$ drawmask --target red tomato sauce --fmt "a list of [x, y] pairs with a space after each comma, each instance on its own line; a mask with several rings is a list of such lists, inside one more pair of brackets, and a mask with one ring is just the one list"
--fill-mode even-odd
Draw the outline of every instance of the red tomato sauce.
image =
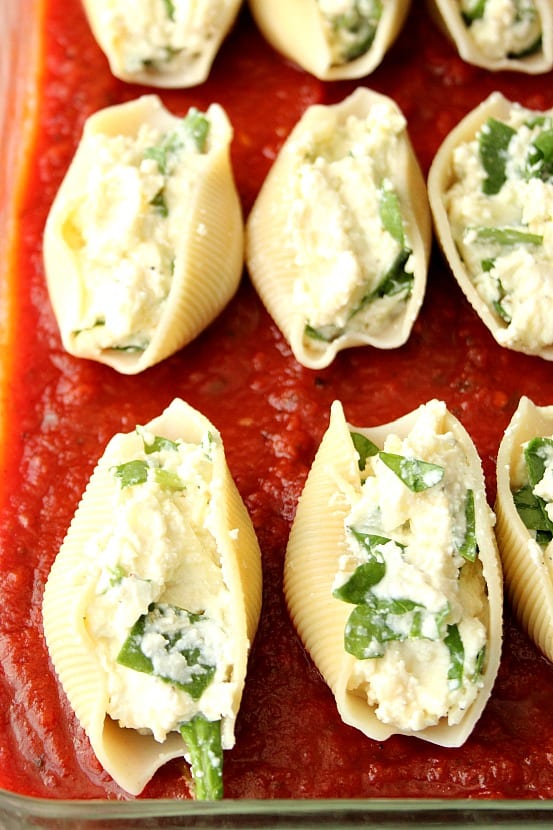
[[[120, 376], [106, 367], [64, 353], [46, 291], [41, 254], [42, 233], [48, 209], [77, 145], [85, 118], [102, 107], [135, 97], [147, 90], [114, 80], [90, 32], [78, 0], [45, 0], [44, 55], [36, 133], [18, 214], [14, 355], [11, 369], [0, 509], [0, 787], [28, 795], [61, 798], [126, 797], [99, 765], [52, 672], [42, 634], [41, 603], [44, 582], [91, 471], [113, 432], [129, 430], [157, 415], [177, 395], [199, 409], [222, 431], [229, 465], [255, 525], [263, 555], [264, 603], [237, 728], [237, 746], [225, 756], [225, 795], [229, 798], [425, 797], [531, 798], [553, 796], [553, 669], [518, 628], [507, 606], [503, 658], [492, 698], [469, 740], [461, 749], [442, 749], [413, 738], [395, 737], [378, 744], [340, 721], [332, 696], [295, 634], [282, 596], [282, 569], [287, 537], [304, 480], [326, 426], [332, 400], [341, 399], [349, 422], [365, 427], [392, 420], [433, 397], [442, 398], [471, 434], [483, 461], [491, 504], [495, 494], [495, 459], [500, 439], [522, 393], [541, 405], [553, 403], [551, 364], [499, 348], [463, 297], [437, 250], [433, 254], [424, 306], [407, 345], [386, 353], [368, 347], [341, 352], [328, 370], [314, 372], [299, 366], [245, 277], [235, 298], [205, 333], [179, 353], [137, 377]], [[234, 125], [233, 164], [245, 215], [287, 133], [310, 103], [339, 101], [356, 83], [323, 84], [282, 59], [263, 41], [245, 9], [218, 55], [208, 82], [194, 89], [163, 93], [165, 104], [177, 114], [217, 101], [225, 107]], [[466, 65], [429, 19], [422, 3], [414, 3], [406, 27], [378, 70], [361, 83], [392, 96], [405, 112], [416, 151], [425, 174], [442, 139], [461, 117], [495, 89], [532, 108], [553, 107], [553, 76], [497, 75]], [[142, 793], [146, 797], [189, 797], [186, 764], [172, 761], [158, 773]]]

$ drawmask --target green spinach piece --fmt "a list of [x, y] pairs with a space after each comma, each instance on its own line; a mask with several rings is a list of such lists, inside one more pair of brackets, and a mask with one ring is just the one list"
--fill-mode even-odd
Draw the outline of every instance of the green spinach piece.
[[496, 243], [502, 246], [510, 246], [524, 244], [540, 245], [543, 244], [543, 236], [515, 228], [486, 227], [482, 226], [475, 229], [478, 240]]
[[379, 453], [379, 448], [369, 439], [360, 433], [353, 431], [350, 434], [353, 444], [359, 456], [358, 465], [361, 472], [365, 469], [367, 459]]
[[201, 714], [197, 714], [191, 721], [181, 724], [179, 731], [186, 744], [191, 763], [191, 770], [194, 782], [196, 800], [219, 800], [223, 798], [223, 755], [221, 733], [221, 721], [210, 721]]
[[444, 641], [449, 651], [450, 659], [448, 674], [448, 680], [451, 688], [454, 689], [458, 688], [462, 685], [464, 670], [465, 651], [461, 636], [457, 624], [448, 626], [447, 633]]
[[421, 492], [436, 485], [442, 481], [445, 471], [443, 467], [411, 457], [380, 451], [379, 457], [400, 479], [408, 488], [414, 492]]
[[468, 561], [473, 562], [476, 560], [478, 553], [478, 545], [476, 535], [476, 524], [475, 511], [474, 492], [469, 489], [466, 494], [464, 507], [466, 528], [464, 540], [460, 547], [459, 552], [462, 557]]
[[507, 178], [506, 169], [508, 158], [508, 149], [511, 139], [515, 133], [514, 129], [503, 122], [490, 117], [479, 132], [479, 155], [486, 175], [481, 188], [486, 195], [496, 195], [501, 189]]
[[[201, 636], [195, 639], [201, 643], [190, 648], [183, 637], [193, 626], [206, 618], [201, 614], [196, 614], [172, 605], [160, 603], [151, 603], [147, 613], [139, 617], [133, 626], [117, 657], [118, 663], [131, 669], [151, 675], [188, 693], [192, 699], [197, 701], [211, 682], [217, 668], [202, 655]], [[188, 679], [177, 680], [169, 674], [163, 666], [166, 659], [177, 655], [181, 657], [187, 669]], [[144, 651], [144, 639], [147, 634], [155, 634], [160, 636], [159, 657], [159, 665], [156, 669], [154, 662]]]

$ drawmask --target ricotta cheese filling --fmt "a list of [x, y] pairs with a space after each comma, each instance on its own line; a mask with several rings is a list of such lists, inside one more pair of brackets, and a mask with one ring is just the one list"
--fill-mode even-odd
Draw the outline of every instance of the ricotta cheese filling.
[[95, 134], [87, 137], [90, 162], [84, 191], [75, 201], [64, 227], [64, 233], [76, 257], [82, 277], [83, 300], [80, 308], [75, 309], [74, 331], [81, 340], [86, 338], [98, 350], [145, 351], [160, 320], [172, 283], [176, 254], [189, 200], [198, 179], [198, 156], [205, 152], [209, 123], [201, 113], [192, 109], [173, 132], [165, 133], [148, 124], [142, 124], [136, 136]]
[[419, 731], [446, 718], [449, 724], [459, 723], [481, 688], [487, 641], [486, 618], [486, 594], [478, 552], [474, 522], [474, 494], [469, 462], [457, 438], [444, 428], [445, 404], [436, 401], [425, 405], [407, 438], [389, 434], [382, 451], [373, 446], [365, 457], [361, 450], [361, 491], [348, 494], [351, 509], [345, 520], [347, 552], [341, 557], [333, 588], [334, 597], [353, 605], [345, 630], [344, 646], [354, 660], [349, 687], [353, 692], [365, 698], [382, 722], [408, 731]]
[[232, 668], [231, 595], [226, 584], [214, 534], [213, 495], [217, 487], [212, 468], [212, 454], [216, 449], [212, 435], [206, 434], [201, 444], [175, 443], [141, 430], [143, 449], [121, 454], [121, 461], [110, 469], [116, 483], [112, 497], [112, 524], [101, 529], [85, 544], [85, 569], [91, 585], [85, 615], [86, 628], [93, 641], [108, 684], [108, 714], [122, 726], [153, 735], [158, 742], [200, 714], [205, 720], [223, 722], [222, 746], [229, 749], [233, 741], [224, 728], [224, 717], [232, 717]]
[[492, 60], [499, 60], [509, 57], [522, 57], [537, 50], [540, 46], [542, 29], [541, 18], [534, 0], [459, 0], [459, 6], [471, 37], [481, 52]]
[[151, 68], [160, 73], [182, 71], [195, 64], [208, 45], [220, 32], [220, 23], [229, 4], [228, 0], [139, 0], [130, 5], [122, 0], [110, 0], [105, 6], [101, 19], [101, 27], [110, 32], [114, 51], [125, 70], [131, 74]]
[[459, 145], [452, 155], [452, 183], [444, 198], [453, 237], [474, 286], [501, 324], [497, 337], [502, 346], [521, 346], [535, 350], [553, 343], [553, 151], [553, 119], [514, 105], [506, 122], [489, 118], [474, 139]]
[[553, 539], [553, 437], [536, 436], [521, 446], [522, 451], [512, 472], [512, 489], [514, 502], [520, 517], [537, 543], [545, 548]]
[[375, 37], [382, 13], [382, 9], [387, 0], [316, 0], [323, 23], [325, 36], [331, 53], [332, 65], [341, 65], [353, 60], [369, 51]]
[[350, 116], [342, 123], [330, 109], [322, 115], [315, 131], [302, 136], [293, 150], [299, 160], [296, 173], [291, 179], [290, 207], [287, 231], [300, 272], [293, 288], [293, 302], [305, 318], [305, 337], [315, 340], [331, 341], [348, 331], [378, 332], [387, 327], [404, 309], [412, 287], [414, 267], [412, 253], [405, 231], [400, 202], [393, 183], [394, 164], [401, 136], [407, 126], [404, 117], [390, 101], [374, 105], [366, 117]]

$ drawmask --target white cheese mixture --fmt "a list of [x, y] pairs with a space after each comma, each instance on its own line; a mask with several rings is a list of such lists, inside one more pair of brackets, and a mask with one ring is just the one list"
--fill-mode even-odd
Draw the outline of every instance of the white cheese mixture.
[[198, 155], [182, 126], [173, 135], [179, 136], [178, 151], [167, 155], [167, 169], [162, 170], [157, 160], [147, 155], [152, 149], [162, 147], [168, 136], [146, 123], [141, 126], [136, 138], [122, 135], [111, 137], [101, 134], [87, 137], [90, 163], [83, 193], [76, 200], [64, 228], [66, 237], [75, 254], [82, 276], [83, 299], [81, 307], [75, 309], [74, 329], [78, 337], [90, 339], [97, 350], [114, 349], [142, 351], [146, 348], [159, 321], [171, 286], [176, 251], [190, 195], [198, 175]]
[[111, 37], [118, 60], [128, 73], [136, 73], [150, 66], [160, 73], [182, 71], [196, 62], [207, 46], [219, 34], [221, 21], [229, 4], [228, 0], [139, 0], [131, 5], [123, 0], [110, 0], [106, 5], [101, 18], [101, 28], [111, 33]]
[[316, 0], [323, 20], [325, 35], [332, 57], [332, 65], [340, 65], [356, 58], [368, 51], [374, 39], [382, 13], [382, 7], [388, 0]]
[[481, 52], [492, 60], [498, 60], [508, 57], [522, 56], [538, 45], [541, 34], [541, 19], [534, 0], [486, 0], [480, 17], [472, 18], [475, 6], [480, 7], [479, 0], [459, 0], [460, 11], [467, 15], [470, 23], [467, 30]]
[[[352, 314], [367, 294], [375, 290], [395, 263], [403, 247], [384, 226], [379, 210], [384, 191], [393, 191], [392, 179], [399, 140], [406, 126], [404, 117], [391, 102], [382, 102], [372, 107], [365, 119], [350, 115], [344, 123], [338, 123], [335, 115], [329, 110], [321, 116], [316, 131], [302, 137], [292, 149], [299, 161], [296, 173], [291, 180], [290, 206], [287, 230], [301, 272], [293, 288], [293, 302], [304, 314], [307, 325], [316, 330], [339, 333], [346, 328], [377, 332], [387, 326], [405, 308], [405, 293], [384, 296], [371, 302], [357, 313]], [[411, 256], [404, 269], [412, 274]]]
[[[100, 662], [107, 676], [109, 701], [107, 713], [122, 726], [151, 733], [158, 741], [200, 712], [211, 721], [232, 715], [230, 591], [226, 586], [214, 535], [213, 494], [218, 485], [212, 478], [212, 438], [206, 435], [202, 444], [177, 443], [174, 447], [148, 453], [134, 446], [131, 455], [120, 455], [111, 472], [118, 481], [113, 493], [112, 524], [98, 531], [85, 547], [85, 568], [92, 586], [85, 614], [87, 631], [95, 643]], [[163, 635], [177, 634], [180, 624], [175, 608], [202, 616], [201, 621], [182, 629], [179, 646], [199, 649], [201, 663], [216, 667], [213, 679], [197, 700], [157, 674], [178, 682], [186, 682], [198, 667], [189, 668], [179, 653], [168, 654], [163, 648]], [[154, 674], [143, 673], [118, 663], [117, 656], [136, 622], [146, 614], [153, 603], [169, 606], [166, 616], [146, 626], [141, 649], [152, 661]], [[147, 479], [138, 484], [128, 483], [129, 472], [120, 472], [128, 461], [147, 466]], [[233, 742], [225, 733], [223, 720], [223, 748], [229, 748]], [[145, 444], [151, 444], [155, 437], [142, 431]]]
[[[480, 296], [505, 325], [498, 331], [497, 338], [505, 346], [522, 345], [534, 351], [553, 342], [553, 177], [536, 175], [529, 160], [535, 155], [534, 142], [545, 130], [548, 134], [552, 127], [551, 118], [539, 119], [535, 113], [515, 105], [507, 123], [514, 131], [505, 154], [505, 180], [499, 191], [490, 195], [482, 192], [486, 174], [479, 152], [479, 137], [458, 146], [453, 153], [453, 183], [444, 197], [453, 237], [470, 276]], [[499, 243], [491, 236], [483, 237], [481, 228], [513, 231], [524, 235], [511, 244]], [[490, 129], [484, 124], [483, 131]]]
[[[379, 645], [384, 655], [355, 660], [349, 688], [365, 698], [381, 721], [404, 730], [419, 731], [446, 717], [450, 724], [458, 723], [475, 698], [481, 685], [480, 663], [487, 639], [485, 624], [485, 588], [478, 559], [469, 562], [459, 552], [467, 531], [465, 498], [472, 485], [469, 465], [462, 447], [452, 433], [444, 430], [445, 404], [434, 401], [421, 408], [420, 415], [409, 435], [403, 440], [392, 434], [385, 440], [385, 452], [425, 461], [444, 469], [441, 481], [415, 493], [376, 455], [368, 458], [360, 494], [350, 493], [351, 510], [345, 521], [348, 552], [341, 558], [334, 589], [344, 585], [358, 566], [367, 561], [367, 553], [349, 530], [389, 539], [378, 545], [378, 554], [385, 566], [385, 574], [371, 589], [371, 601], [386, 609], [392, 602], [411, 605], [416, 610], [404, 613], [388, 613], [384, 623], [393, 631], [393, 638]], [[454, 625], [457, 629], [464, 650], [462, 676], [456, 682], [450, 675], [452, 656], [446, 637]], [[414, 620], [418, 623], [416, 635], [412, 628]]]

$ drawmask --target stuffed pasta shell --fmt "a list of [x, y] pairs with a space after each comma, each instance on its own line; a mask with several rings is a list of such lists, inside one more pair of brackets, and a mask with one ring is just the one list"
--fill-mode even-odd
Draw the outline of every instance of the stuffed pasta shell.
[[441, 145], [430, 169], [428, 184], [430, 202], [438, 238], [452, 271], [465, 295], [499, 344], [504, 347], [553, 360], [553, 296], [551, 288], [553, 257], [553, 111], [539, 112], [512, 103], [496, 92], [463, 119]]
[[410, 6], [410, 0], [281, 0], [277, 3], [272, 0], [250, 0], [250, 7], [257, 25], [268, 42], [278, 51], [321, 80], [356, 79], [368, 75], [379, 65], [402, 27]]
[[407, 340], [424, 297], [431, 233], [431, 223], [424, 181], [408, 137], [406, 119], [391, 98], [361, 87], [339, 104], [310, 106], [286, 140], [256, 199], [246, 226], [246, 258], [251, 278], [263, 302], [288, 341], [298, 362], [310, 368], [328, 367], [339, 350], [353, 346], [370, 345], [382, 348], [397, 348]]
[[241, 7], [241, 0], [136, 0], [131, 4], [122, 0], [84, 0], [84, 6], [91, 29], [98, 44], [107, 57], [112, 75], [127, 82], [167, 88], [181, 88], [199, 85], [207, 79], [220, 46], [230, 30]]
[[507, 70], [535, 74], [548, 72], [553, 67], [553, 2], [549, 0], [428, 0], [428, 4], [438, 23], [454, 42], [461, 57], [468, 62], [492, 71]]
[[528, 397], [522, 397], [500, 444], [497, 460], [497, 497], [496, 501], [497, 537], [504, 568], [507, 593], [517, 616], [525, 630], [549, 660], [553, 662], [553, 568], [552, 564], [553, 538], [553, 406], [536, 406]]
[[210, 421], [178, 398], [160, 416], [132, 433], [114, 435], [98, 463], [49, 574], [43, 600], [44, 633], [54, 669], [101, 765], [130, 794], [139, 794], [156, 770], [171, 758], [184, 757], [191, 763], [196, 798], [222, 797], [223, 751], [233, 746], [235, 724], [245, 680], [249, 648], [255, 633], [261, 602], [260, 552], [253, 527], [229, 472], [220, 435]]
[[127, 374], [137, 373], [179, 350], [211, 323], [235, 293], [243, 270], [243, 220], [230, 162], [231, 125], [222, 107], [213, 103], [205, 113], [192, 107], [183, 119], [168, 113], [157, 96], [147, 95], [131, 102], [103, 109], [87, 119], [78, 149], [50, 209], [44, 232], [44, 262], [49, 293], [65, 349], [75, 356], [97, 360]]
[[493, 515], [487, 504], [480, 461], [469, 436], [442, 402], [433, 400], [393, 423], [371, 429], [358, 429], [347, 425], [340, 402], [332, 404], [330, 423], [321, 443], [298, 504], [286, 555], [284, 584], [289, 611], [303, 643], [333, 693], [341, 718], [374, 740], [382, 741], [394, 734], [412, 735], [443, 746], [459, 746], [466, 740], [486, 705], [498, 670], [502, 637], [502, 578], [493, 532]]

